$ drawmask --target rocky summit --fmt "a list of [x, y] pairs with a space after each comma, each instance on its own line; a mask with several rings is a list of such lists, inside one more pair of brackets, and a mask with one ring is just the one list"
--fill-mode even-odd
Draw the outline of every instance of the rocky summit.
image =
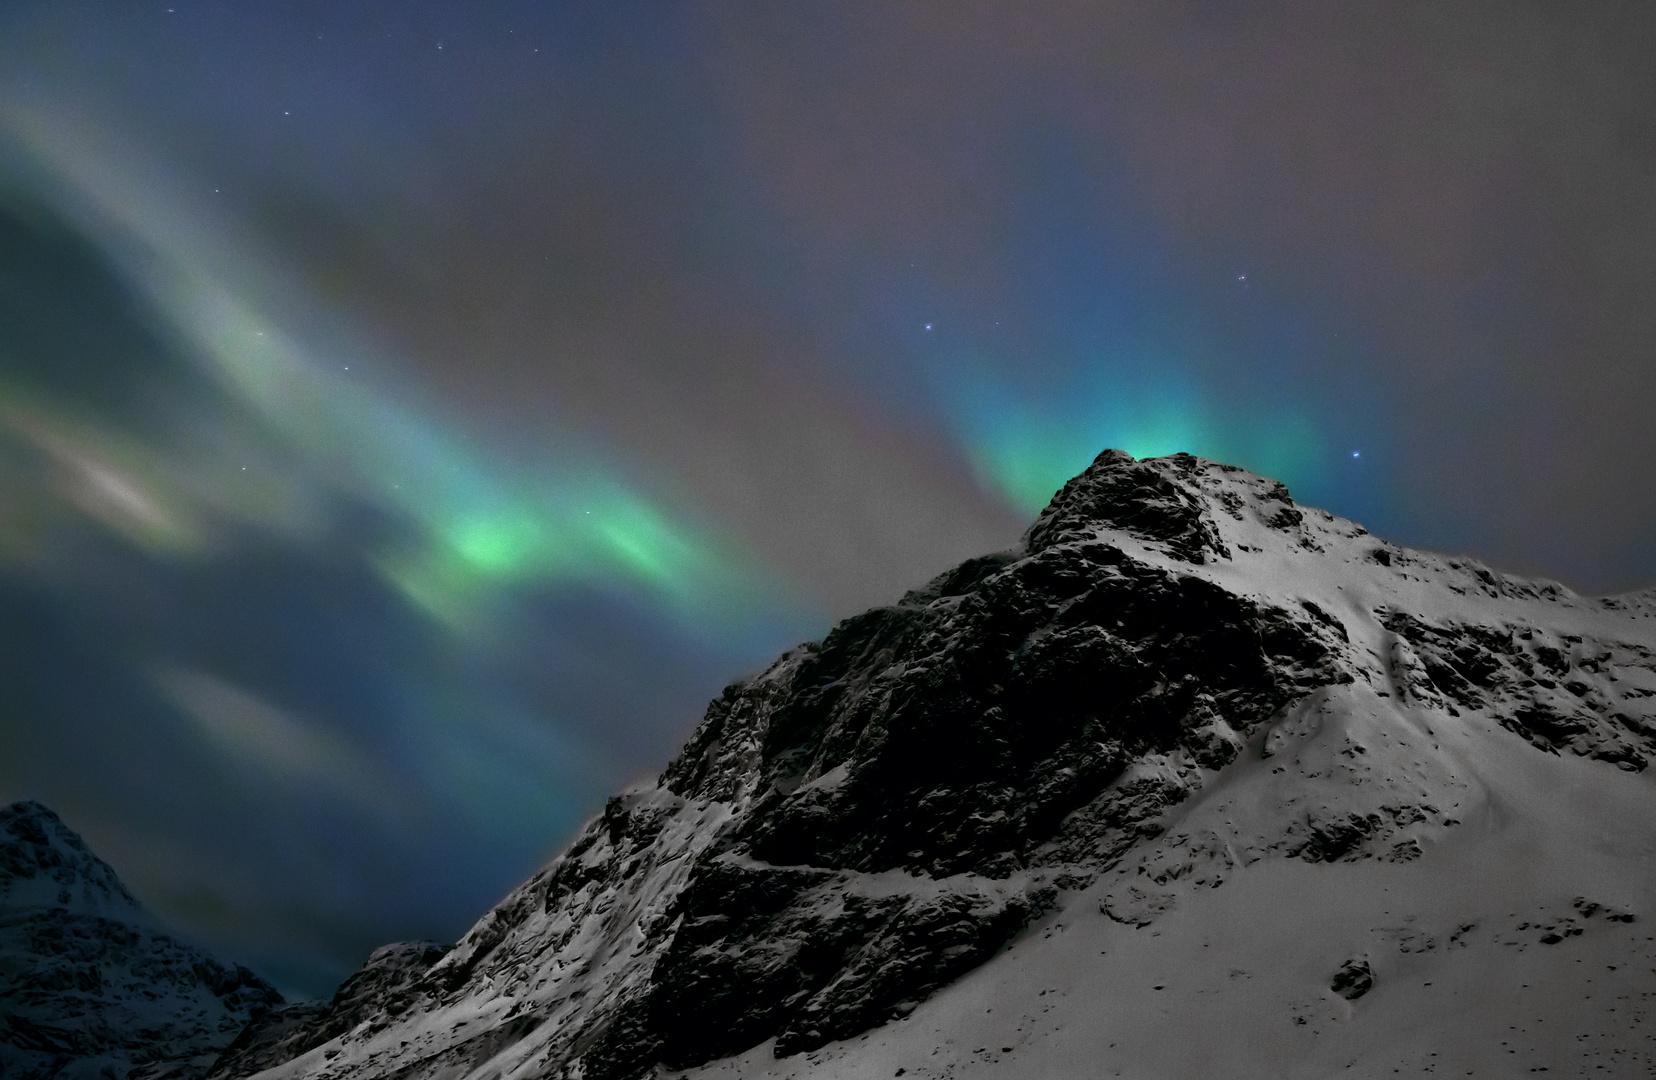
[[18, 802], [0, 809], [0, 1076], [8, 1080], [123, 1080], [130, 1075], [154, 1079], [198, 1076], [251, 1020], [283, 1001], [277, 991], [244, 967], [226, 964], [169, 934], [142, 907], [114, 873], [51, 810], [36, 802]]
[[1509, 1075], [1539, 1068], [1579, 1075], [1649, 1075], [1656, 957], [1644, 924], [1656, 881], [1656, 795], [1645, 766], [1656, 749], [1656, 600], [1648, 592], [1604, 599], [1381, 541], [1351, 522], [1296, 505], [1282, 484], [1186, 455], [1142, 461], [1108, 450], [1057, 494], [1016, 549], [971, 560], [728, 687], [660, 779], [616, 796], [569, 848], [487, 914], [451, 951], [375, 961], [396, 971], [243, 1044], [241, 1065], [227, 1055], [220, 1076], [626, 1080], [667, 1074], [782, 1077]]

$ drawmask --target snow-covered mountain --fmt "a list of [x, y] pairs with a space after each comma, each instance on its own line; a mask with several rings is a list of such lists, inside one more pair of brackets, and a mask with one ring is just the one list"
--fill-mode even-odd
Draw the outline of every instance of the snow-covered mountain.
[[244, 967], [225, 964], [168, 934], [143, 908], [104, 862], [50, 810], [36, 802], [18, 802], [0, 809], [0, 1076], [7, 1080], [125, 1080], [128, 1075], [153, 1079], [198, 1075], [249, 1022], [283, 1000], [275, 990]]
[[355, 997], [349, 1025], [326, 1009], [265, 1039], [249, 1034], [246, 1060], [265, 1080], [706, 1077], [1178, 1077], [1462, 1075], [1652, 1075], [1656, 956], [1648, 923], [1656, 880], [1656, 788], [1644, 767], [1656, 748], [1656, 595], [1597, 598], [1377, 540], [1353, 523], [1295, 505], [1281, 484], [1185, 455], [1139, 462], [1110, 450], [1056, 495], [1016, 550], [971, 560], [888, 607], [865, 612], [724, 692], [661, 780], [618, 795], [565, 852], [489, 912], [445, 957]]

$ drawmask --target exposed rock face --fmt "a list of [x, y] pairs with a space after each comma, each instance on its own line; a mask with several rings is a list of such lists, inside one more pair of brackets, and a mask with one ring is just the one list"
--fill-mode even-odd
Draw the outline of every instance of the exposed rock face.
[[196, 1075], [248, 1022], [283, 1001], [276, 991], [243, 966], [225, 964], [164, 932], [148, 915], [112, 871], [53, 812], [38, 803], [20, 802], [0, 809], [0, 1075], [9, 1080], [44, 1080], [48, 1078]]
[[1536, 746], [1640, 770], [1656, 745], [1651, 716], [1653, 653], [1633, 639], [1557, 628], [1572, 621], [1615, 628], [1614, 602], [1645, 612], [1645, 600], [1581, 601], [1554, 585], [1509, 579], [1475, 565], [1380, 544], [1354, 524], [1296, 507], [1281, 484], [1183, 455], [1142, 462], [1110, 450], [1057, 494], [1018, 550], [968, 561], [893, 605], [859, 615], [723, 693], [660, 781], [616, 797], [566, 852], [506, 899], [378, 1015], [270, 1070], [267, 1076], [633, 1078], [738, 1053], [771, 1040], [776, 1056], [795, 1055], [908, 1015], [934, 991], [992, 957], [1032, 918], [1097, 883], [1096, 909], [1128, 927], [1153, 924], [1189, 889], [1221, 885], [1237, 866], [1270, 857], [1315, 863], [1408, 862], [1456, 819], [1431, 800], [1465, 782], [1426, 761], [1353, 744], [1337, 798], [1285, 797], [1259, 836], [1225, 832], [1231, 821], [1166, 833], [1169, 812], [1230, 768], [1274, 765], [1340, 710], [1410, 708], [1446, 718], [1481, 710]]
[[[1026, 535], [1026, 548], [1032, 554], [1066, 542], [1091, 539], [1101, 527], [1118, 530], [1156, 541], [1182, 560], [1200, 564], [1208, 557], [1231, 558], [1217, 531], [1206, 496], [1178, 475], [1152, 462], [1141, 463], [1119, 450], [1104, 450], [1089, 469], [1072, 479], [1057, 493]], [[1263, 504], [1276, 503], [1267, 519], [1272, 525], [1295, 524], [1300, 520], [1285, 486], [1273, 483], [1255, 497]], [[1197, 459], [1183, 458], [1179, 463], [1194, 466]], [[1233, 491], [1236, 507], [1243, 504]], [[1195, 470], [1184, 468], [1186, 478]]]

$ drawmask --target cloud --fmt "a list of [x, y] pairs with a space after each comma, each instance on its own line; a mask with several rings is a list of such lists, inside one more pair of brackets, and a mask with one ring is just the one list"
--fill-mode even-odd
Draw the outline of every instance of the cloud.
[[52, 463], [52, 487], [59, 497], [98, 523], [142, 546], [159, 551], [187, 552], [201, 549], [205, 530], [186, 506], [188, 500], [169, 482], [167, 462], [143, 446], [93, 427], [62, 424], [41, 413], [9, 406], [0, 400], [0, 433], [10, 434], [42, 453]]
[[[349, 314], [315, 298], [253, 253], [214, 233], [209, 220], [190, 219], [185, 204], [141, 168], [119, 166], [90, 148], [78, 125], [47, 111], [13, 109], [0, 115], [44, 168], [56, 171], [101, 246], [228, 398], [220, 423], [269, 431], [289, 458], [282, 465], [349, 499], [375, 504], [419, 527], [421, 544], [371, 552], [371, 558], [408, 596], [455, 627], [466, 627], [497, 585], [605, 582], [648, 592], [693, 630], [770, 617], [797, 599], [732, 536], [718, 534], [681, 507], [654, 496], [578, 432], [546, 430], [542, 444], [519, 459], [437, 409], [420, 407], [362, 370], [387, 364], [345, 326]], [[130, 483], [100, 468], [91, 487], [101, 506], [134, 514], [157, 507]], [[203, 493], [251, 518], [257, 507], [236, 506], [245, 478], [212, 476]]]
[[234, 684], [207, 673], [176, 665], [161, 665], [153, 672], [156, 685], [193, 725], [198, 736], [222, 757], [280, 782], [320, 787], [335, 795], [390, 816], [398, 810], [401, 802], [394, 785], [368, 757], [328, 730], [305, 721]]

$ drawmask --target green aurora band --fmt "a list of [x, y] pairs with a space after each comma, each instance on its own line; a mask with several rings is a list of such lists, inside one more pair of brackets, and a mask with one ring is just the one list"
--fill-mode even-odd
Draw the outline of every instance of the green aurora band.
[[[458, 425], [442, 423], [374, 385], [351, 369], [351, 346], [316, 347], [288, 332], [249, 295], [262, 277], [158, 196], [154, 182], [141, 184], [107, 167], [61, 119], [13, 112], [4, 125], [70, 196], [62, 209], [81, 223], [235, 399], [257, 414], [301, 468], [336, 491], [392, 511], [418, 526], [419, 542], [372, 551], [371, 562], [409, 599], [456, 630], [473, 629], [507, 590], [581, 584], [641, 593], [697, 636], [740, 634], [743, 624], [798, 613], [799, 601], [739, 546], [662, 504], [580, 447], [551, 462], [513, 463], [482, 448]], [[16, 432], [53, 432], [47, 448], [99, 477], [106, 495], [95, 518], [154, 549], [181, 554], [201, 550], [196, 522], [216, 517], [299, 533], [315, 528], [314, 507], [292, 494], [294, 465], [250, 456], [242, 466], [205, 466], [155, 448], [131, 447], [118, 456], [98, 449], [120, 441], [94, 418], [54, 417], [50, 404], [5, 392], [0, 424]], [[245, 489], [285, 496], [265, 504]]]

